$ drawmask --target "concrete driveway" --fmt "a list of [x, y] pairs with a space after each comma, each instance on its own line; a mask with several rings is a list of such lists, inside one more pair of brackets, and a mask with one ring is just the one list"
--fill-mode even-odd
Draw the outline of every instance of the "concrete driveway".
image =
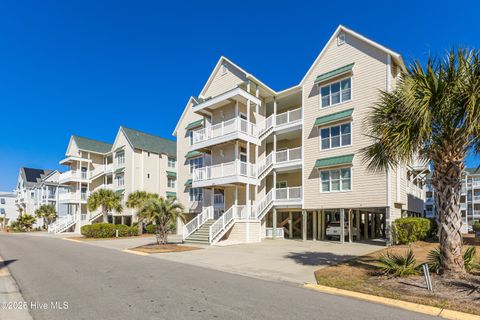
[[277, 240], [265, 240], [260, 243], [242, 244], [227, 246], [220, 246], [202, 247], [205, 249], [184, 252], [153, 254], [154, 257], [207, 268], [264, 279], [300, 283], [315, 283], [314, 272], [320, 268], [379, 250], [385, 247], [376, 245], [359, 243], [343, 244], [320, 241], [303, 241], [281, 239]]

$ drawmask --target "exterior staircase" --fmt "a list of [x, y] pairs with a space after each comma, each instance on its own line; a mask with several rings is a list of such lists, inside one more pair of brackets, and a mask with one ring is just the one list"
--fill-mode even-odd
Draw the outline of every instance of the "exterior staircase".
[[216, 221], [213, 219], [209, 219], [204, 223], [195, 231], [188, 236], [184, 241], [187, 243], [204, 244], [209, 245], [210, 243], [209, 234], [210, 226]]

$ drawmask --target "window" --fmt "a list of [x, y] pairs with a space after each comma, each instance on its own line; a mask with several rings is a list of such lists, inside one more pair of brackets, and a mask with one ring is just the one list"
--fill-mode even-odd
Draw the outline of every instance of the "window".
[[287, 182], [285, 181], [280, 181], [276, 183], [276, 188], [278, 189], [287, 188]]
[[321, 192], [330, 192], [347, 191], [351, 190], [351, 168], [343, 168], [343, 169], [324, 171], [320, 171], [321, 185]]
[[243, 162], [247, 162], [247, 149], [242, 147], [240, 149], [240, 161]]
[[123, 186], [124, 184], [124, 176], [122, 173], [121, 175], [117, 175], [116, 178], [117, 186]]
[[190, 173], [192, 174], [194, 169], [198, 168], [202, 168], [203, 166], [203, 158], [201, 157], [198, 158], [190, 159]]
[[175, 186], [176, 180], [173, 178], [169, 177], [167, 181], [167, 184], [168, 188], [175, 188]]
[[5, 209], [4, 208], [0, 208], [0, 213], [1, 215], [5, 215]]
[[6, 204], [5, 198], [1, 198], [0, 200], [0, 204]]
[[176, 159], [171, 157], [168, 157], [168, 167], [173, 168], [177, 167], [176, 166]]
[[351, 100], [351, 78], [336, 82], [329, 85], [324, 86], [320, 88], [321, 98], [321, 107], [323, 108], [343, 102]]
[[193, 143], [193, 131], [189, 131], [188, 133], [189, 137], [189, 144], [192, 145]]
[[201, 188], [190, 188], [189, 191], [189, 198], [190, 202], [199, 202], [203, 201], [203, 189]]
[[30, 194], [32, 200], [33, 198], [34, 200], [35, 196], [34, 192], [31, 192]]
[[147, 157], [150, 157], [151, 153], [149, 152], [147, 152]]
[[322, 129], [320, 131], [321, 141], [320, 145], [320, 149], [323, 150], [335, 148], [343, 146], [351, 145], [351, 123], [350, 123], [340, 125]]
[[126, 164], [125, 163], [125, 154], [122, 150], [122, 152], [118, 152], [116, 155], [117, 163], [118, 166]]

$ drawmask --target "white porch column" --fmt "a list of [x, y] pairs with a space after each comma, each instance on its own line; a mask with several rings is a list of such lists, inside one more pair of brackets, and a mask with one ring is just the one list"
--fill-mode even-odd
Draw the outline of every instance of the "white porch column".
[[211, 200], [210, 198], [211, 203], [210, 205], [213, 209], [214, 207], [214, 192], [215, 188], [212, 188], [211, 191]]
[[234, 205], [237, 206], [238, 204], [238, 185], [235, 185], [235, 194]]

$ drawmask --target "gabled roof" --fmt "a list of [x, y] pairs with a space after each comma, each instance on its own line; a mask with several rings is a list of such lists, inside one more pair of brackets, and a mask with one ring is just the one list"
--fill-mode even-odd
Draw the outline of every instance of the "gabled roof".
[[172, 134], [174, 136], [178, 135], [177, 134], [177, 131], [181, 122], [182, 122], [190, 106], [190, 104], [197, 103], [198, 103], [198, 98], [191, 96], [188, 101], [185, 107], [179, 120], [178, 121], [176, 126]]
[[343, 32], [347, 33], [380, 50], [390, 55], [393, 59], [393, 60], [397, 62], [402, 69], [405, 69], [405, 67], [402, 56], [398, 53], [393, 51], [382, 45], [346, 27], [342, 25], [339, 25], [336, 30], [328, 41], [307, 72], [300, 83], [301, 86], [313, 70], [315, 66], [320, 60], [324, 54], [331, 43], [335, 40], [339, 33]]
[[75, 142], [78, 148], [82, 150], [88, 151], [105, 154], [106, 153], [110, 152], [112, 147], [112, 144], [107, 143], [96, 140], [91, 139], [74, 135], [72, 135], [72, 138]]
[[36, 169], [34, 168], [21, 167], [20, 170], [20, 174], [25, 183], [25, 187], [27, 188], [31, 188], [35, 186], [42, 181], [42, 179], [50, 175], [53, 171], [53, 170]]
[[176, 142], [173, 140], [167, 139], [154, 135], [146, 133], [133, 129], [128, 128], [121, 126], [120, 128], [133, 148], [143, 150], [160, 154], [164, 154], [176, 157]]

